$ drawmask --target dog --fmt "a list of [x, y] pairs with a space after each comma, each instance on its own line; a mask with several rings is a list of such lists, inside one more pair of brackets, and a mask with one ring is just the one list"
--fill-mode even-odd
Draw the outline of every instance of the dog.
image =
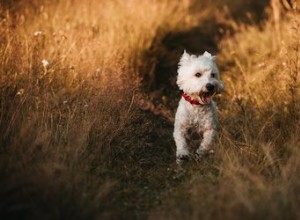
[[179, 102], [175, 117], [173, 136], [176, 144], [176, 162], [180, 165], [189, 159], [189, 151], [187, 143], [187, 137], [190, 129], [195, 131], [203, 137], [199, 147], [196, 151], [196, 159], [199, 160], [210, 153], [213, 153], [212, 145], [217, 132], [218, 121], [215, 102], [212, 100], [215, 94], [219, 94], [223, 92], [224, 88], [223, 82], [220, 80], [220, 76], [216, 61], [216, 56], [212, 56], [209, 52], [204, 52], [201, 56], [190, 55], [185, 50], [179, 61], [178, 68], [177, 85], [182, 92], [182, 96]]

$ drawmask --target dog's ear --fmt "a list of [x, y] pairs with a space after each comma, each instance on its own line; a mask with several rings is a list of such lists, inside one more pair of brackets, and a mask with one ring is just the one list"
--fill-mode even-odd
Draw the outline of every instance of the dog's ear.
[[212, 58], [212, 56], [209, 52], [205, 51], [203, 54], [203, 56], [207, 57], [208, 58]]
[[212, 56], [209, 52], [205, 51], [203, 54], [203, 56], [204, 56], [211, 59], [212, 61], [216, 62], [217, 57], [216, 56]]
[[181, 65], [185, 64], [191, 60], [192, 56], [186, 52], [186, 51], [185, 49], [180, 59], [179, 65]]

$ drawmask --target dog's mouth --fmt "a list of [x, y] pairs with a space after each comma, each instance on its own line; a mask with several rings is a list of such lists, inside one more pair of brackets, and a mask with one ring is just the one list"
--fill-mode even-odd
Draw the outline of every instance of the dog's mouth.
[[215, 92], [200, 92], [199, 96], [200, 98], [200, 102], [203, 104], [210, 104], [212, 101], [212, 99], [215, 94]]

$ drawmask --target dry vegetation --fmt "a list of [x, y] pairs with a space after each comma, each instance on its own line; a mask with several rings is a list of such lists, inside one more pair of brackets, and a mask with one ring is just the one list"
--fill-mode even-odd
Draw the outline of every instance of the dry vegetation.
[[[0, 219], [224, 219], [300, 219], [300, 191], [300, 127], [299, 120], [300, 16], [296, 9], [286, 12], [276, 25], [279, 29], [275, 30], [272, 10], [268, 5], [249, 0], [242, 4], [238, 1], [217, 1], [202, 3], [187, 0], [181, 2], [166, 0], [139, 1], [135, 0], [91, 1], [68, 0], [64, 1], [32, 1], [28, 3], [21, 1], [1, 1], [0, 10], [0, 190]], [[172, 137], [172, 117], [179, 97], [174, 83], [177, 59], [184, 48], [200, 54], [205, 49], [218, 53], [219, 64], [226, 87], [226, 93], [217, 99], [221, 124], [216, 146], [216, 155], [200, 163], [188, 163], [183, 174], [175, 171], [175, 147]]]

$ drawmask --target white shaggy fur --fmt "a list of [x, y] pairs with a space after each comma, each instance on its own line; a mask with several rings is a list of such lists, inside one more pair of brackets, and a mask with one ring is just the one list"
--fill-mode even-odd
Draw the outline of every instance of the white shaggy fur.
[[212, 149], [213, 142], [216, 132], [218, 121], [216, 111], [216, 105], [212, 100], [213, 94], [220, 93], [223, 91], [223, 84], [220, 80], [219, 71], [216, 64], [216, 57], [207, 52], [200, 56], [191, 55], [184, 51], [179, 63], [178, 72], [177, 83], [180, 89], [193, 100], [197, 101], [199, 105], [192, 104], [182, 97], [179, 103], [175, 118], [174, 131], [173, 135], [175, 140], [177, 149], [176, 151], [177, 163], [180, 164], [189, 157], [189, 152], [186, 139], [188, 130], [192, 129], [203, 136], [202, 140], [199, 147], [196, 152], [198, 158], [209, 153]]

